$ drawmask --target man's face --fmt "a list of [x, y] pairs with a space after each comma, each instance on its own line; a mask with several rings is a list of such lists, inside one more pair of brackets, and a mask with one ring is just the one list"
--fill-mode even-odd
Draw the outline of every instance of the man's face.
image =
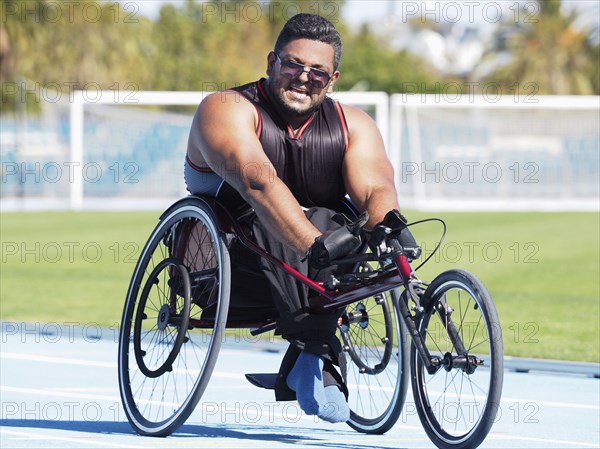
[[[268, 64], [267, 73], [269, 77], [269, 89], [272, 96], [284, 113], [297, 116], [310, 115], [323, 101], [327, 92], [331, 90], [340, 73], [333, 70], [334, 60], [334, 51], [333, 46], [322, 42], [305, 39], [298, 39], [290, 42], [276, 55], [272, 52], [268, 55]], [[290, 73], [299, 65], [314, 68], [321, 72], [308, 73], [306, 68], [296, 76], [290, 78]], [[323, 80], [324, 73], [331, 77], [324, 86], [320, 87], [319, 78]]]

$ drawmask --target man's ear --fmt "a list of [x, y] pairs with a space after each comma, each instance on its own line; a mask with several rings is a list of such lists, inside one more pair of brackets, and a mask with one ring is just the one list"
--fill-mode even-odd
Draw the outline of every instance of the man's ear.
[[276, 56], [274, 52], [272, 51], [268, 53], [267, 60], [267, 68], [266, 72], [267, 76], [270, 76], [274, 65], [276, 61]]
[[330, 94], [334, 92], [334, 86], [336, 82], [339, 78], [340, 77], [340, 73], [339, 71], [335, 71], [331, 78], [328, 86], [327, 93], [328, 93]]

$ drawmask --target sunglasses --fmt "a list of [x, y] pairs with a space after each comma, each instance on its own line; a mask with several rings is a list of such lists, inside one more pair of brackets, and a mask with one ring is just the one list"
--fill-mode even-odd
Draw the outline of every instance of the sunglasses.
[[310, 84], [314, 87], [320, 89], [325, 87], [330, 81], [331, 77], [327, 72], [307, 66], [291, 61], [282, 61], [276, 53], [276, 57], [279, 62], [281, 67], [280, 74], [289, 79], [294, 79], [300, 76], [303, 72], [307, 71]]

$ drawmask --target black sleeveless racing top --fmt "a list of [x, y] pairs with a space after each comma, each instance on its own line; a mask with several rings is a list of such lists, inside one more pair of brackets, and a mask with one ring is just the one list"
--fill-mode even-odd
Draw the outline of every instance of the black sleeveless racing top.
[[342, 174], [342, 166], [349, 139], [348, 128], [340, 103], [327, 97], [319, 107], [307, 120], [301, 128], [294, 133], [290, 126], [284, 122], [272, 105], [266, 93], [264, 79], [231, 89], [241, 94], [254, 105], [258, 113], [259, 121], [256, 132], [267, 156], [275, 168], [277, 175], [289, 188], [300, 204], [305, 207], [328, 207], [334, 209], [339, 206], [346, 192]]

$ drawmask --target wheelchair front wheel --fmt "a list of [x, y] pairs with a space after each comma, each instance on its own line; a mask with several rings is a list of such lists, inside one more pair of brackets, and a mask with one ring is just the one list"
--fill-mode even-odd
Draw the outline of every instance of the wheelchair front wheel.
[[215, 365], [223, 336], [229, 304], [230, 272], [229, 256], [223, 235], [217, 229], [211, 209], [200, 201], [189, 200], [175, 205], [164, 213], [143, 249], [131, 280], [124, 308], [119, 338], [118, 368], [120, 393], [125, 413], [134, 430], [143, 435], [156, 436], [167, 436], [185, 422], [198, 403], [207, 385]]
[[437, 276], [427, 288], [422, 298], [424, 311], [417, 324], [419, 332], [432, 357], [436, 358], [438, 365], [430, 372], [426, 369], [416, 348], [412, 345], [410, 357], [413, 393], [418, 414], [425, 431], [436, 446], [443, 449], [458, 449], [475, 448], [484, 440], [495, 420], [499, 406], [503, 380], [503, 348], [500, 325], [496, 310], [488, 291], [474, 275], [462, 270], [450, 270]]
[[382, 434], [392, 428], [401, 414], [408, 388], [409, 338], [398, 308], [399, 290], [392, 290], [360, 301], [347, 307], [346, 312], [342, 317], [339, 328], [347, 361], [347, 385], [349, 392], [348, 402], [351, 410], [348, 425], [359, 432], [374, 434]]

